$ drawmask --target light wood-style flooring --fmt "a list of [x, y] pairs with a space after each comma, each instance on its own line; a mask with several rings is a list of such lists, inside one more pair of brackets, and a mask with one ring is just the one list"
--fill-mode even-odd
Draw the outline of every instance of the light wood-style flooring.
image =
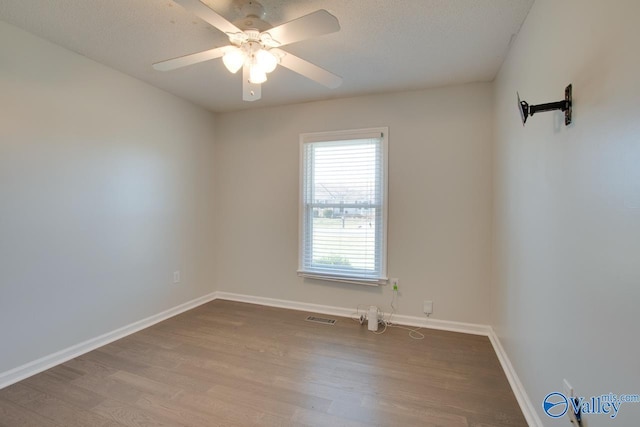
[[412, 340], [406, 330], [391, 328], [377, 336], [349, 318], [340, 318], [334, 327], [304, 321], [309, 313], [220, 300], [216, 300], [0, 390], [0, 426], [7, 426], [317, 426], [437, 426], [456, 427], [527, 426], [525, 421], [487, 337], [423, 329], [424, 340]]

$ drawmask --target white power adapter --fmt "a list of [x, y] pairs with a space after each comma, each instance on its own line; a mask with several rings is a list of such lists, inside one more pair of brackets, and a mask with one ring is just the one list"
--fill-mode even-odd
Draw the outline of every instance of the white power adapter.
[[378, 308], [375, 306], [370, 306], [368, 314], [368, 330], [370, 331], [374, 331], [374, 332], [378, 330]]

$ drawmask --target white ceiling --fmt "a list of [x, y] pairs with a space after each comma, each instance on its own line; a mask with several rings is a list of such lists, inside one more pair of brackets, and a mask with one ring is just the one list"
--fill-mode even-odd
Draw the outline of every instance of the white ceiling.
[[[534, 0], [260, 0], [267, 12], [265, 20], [274, 26], [320, 9], [326, 9], [339, 19], [341, 31], [287, 46], [286, 50], [343, 77], [342, 87], [329, 89], [281, 67], [269, 75], [269, 79], [262, 87], [262, 99], [251, 103], [242, 101], [241, 74], [231, 75], [219, 59], [168, 72], [154, 71], [151, 63], [228, 44], [226, 36], [170, 0], [1, 0], [0, 8], [1, 19], [60, 45], [216, 112], [383, 92], [419, 89], [472, 82], [493, 80], [507, 52], [511, 37], [517, 33]], [[213, 9], [231, 21], [242, 18], [230, 0], [203, 0]]]

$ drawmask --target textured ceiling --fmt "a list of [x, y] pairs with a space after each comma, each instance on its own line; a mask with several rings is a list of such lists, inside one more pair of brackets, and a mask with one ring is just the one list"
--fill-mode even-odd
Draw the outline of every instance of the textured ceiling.
[[[329, 89], [281, 67], [269, 75], [269, 79], [262, 87], [262, 99], [251, 103], [242, 101], [241, 74], [231, 75], [219, 59], [168, 72], [154, 71], [151, 63], [228, 44], [226, 36], [169, 0], [1, 0], [0, 19], [15, 25], [64, 47], [214, 111], [226, 111], [364, 94], [417, 89], [481, 81], [491, 81], [502, 63], [513, 35], [517, 33], [534, 0], [260, 0], [267, 12], [266, 19], [274, 26], [320, 9], [326, 9], [338, 18], [342, 29], [338, 32], [290, 45], [284, 49], [345, 78], [342, 87]], [[231, 21], [242, 18], [231, 0], [203, 0], [213, 9]]]

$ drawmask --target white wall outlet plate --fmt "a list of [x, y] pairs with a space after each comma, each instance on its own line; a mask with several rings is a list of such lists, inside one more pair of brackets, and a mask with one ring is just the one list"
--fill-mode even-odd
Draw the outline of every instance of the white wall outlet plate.
[[[572, 400], [575, 396], [575, 392], [572, 386], [567, 379], [563, 379], [563, 394], [568, 400]], [[571, 402], [567, 411], [567, 415], [571, 421], [576, 427], [581, 425], [578, 421]]]
[[433, 301], [428, 300], [424, 300], [423, 309], [424, 313], [427, 314], [432, 314], [433, 312]]
[[569, 383], [567, 379], [563, 379], [563, 393], [566, 398], [574, 397], [574, 390], [570, 383]]

